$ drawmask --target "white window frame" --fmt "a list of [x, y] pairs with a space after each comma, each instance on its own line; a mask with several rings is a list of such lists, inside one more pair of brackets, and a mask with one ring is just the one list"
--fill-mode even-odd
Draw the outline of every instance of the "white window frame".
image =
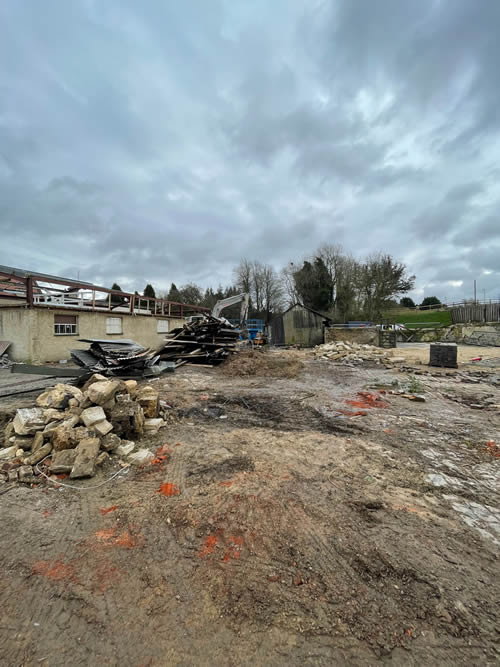
[[78, 316], [70, 316], [75, 318], [75, 323], [56, 323], [54, 320], [54, 335], [57, 336], [73, 335], [78, 335]]
[[121, 335], [123, 332], [123, 317], [106, 317], [106, 335]]
[[164, 333], [169, 333], [169, 320], [167, 319], [158, 319], [157, 322], [157, 333], [163, 334]]

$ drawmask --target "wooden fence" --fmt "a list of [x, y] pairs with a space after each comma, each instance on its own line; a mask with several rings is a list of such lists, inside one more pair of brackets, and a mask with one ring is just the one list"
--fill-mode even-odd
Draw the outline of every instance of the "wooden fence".
[[458, 323], [481, 322], [500, 322], [500, 303], [485, 303], [483, 304], [467, 304], [457, 307], [451, 308], [451, 317], [454, 324]]

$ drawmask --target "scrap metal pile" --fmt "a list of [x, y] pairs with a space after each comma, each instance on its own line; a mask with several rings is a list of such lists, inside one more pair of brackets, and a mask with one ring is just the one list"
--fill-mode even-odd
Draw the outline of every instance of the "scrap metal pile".
[[89, 339], [80, 339], [80, 341], [90, 343], [90, 348], [86, 350], [75, 349], [70, 351], [71, 356], [76, 363], [92, 372], [97, 372], [107, 376], [115, 376], [124, 377], [156, 375], [167, 368], [155, 367], [159, 359], [157, 355], [153, 356], [149, 348], [145, 348], [133, 341], [128, 339], [111, 340]]
[[225, 319], [211, 316], [197, 316], [183, 326], [172, 331], [158, 350], [154, 352], [128, 339], [111, 340], [89, 339], [80, 339], [80, 341], [89, 343], [91, 347], [87, 350], [75, 349], [70, 351], [72, 359], [90, 373], [99, 373], [106, 376], [123, 377], [147, 377], [154, 376], [166, 371], [172, 371], [183, 364], [192, 363], [213, 366], [223, 362], [235, 348], [239, 335], [238, 330]]
[[167, 361], [174, 362], [176, 366], [188, 363], [199, 364], [211, 366], [220, 364], [235, 350], [239, 336], [239, 331], [223, 318], [217, 318], [210, 315], [204, 315], [193, 318], [182, 327], [174, 329], [167, 337], [166, 342], [157, 351], [160, 361]]

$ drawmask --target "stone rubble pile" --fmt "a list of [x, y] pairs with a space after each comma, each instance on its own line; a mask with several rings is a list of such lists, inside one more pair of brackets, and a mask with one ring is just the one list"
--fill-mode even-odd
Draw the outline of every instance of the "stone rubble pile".
[[355, 342], [337, 341], [319, 345], [314, 348], [313, 353], [316, 358], [326, 359], [347, 365], [358, 364], [368, 361], [373, 361], [379, 364], [392, 365], [405, 362], [405, 357], [398, 357], [393, 354], [393, 350], [385, 349], [367, 344], [360, 344]]
[[[36, 407], [18, 409], [14, 418], [4, 429], [3, 446], [0, 450], [0, 481], [18, 481], [31, 484], [39, 472], [36, 468], [38, 463], [48, 475], [67, 473], [71, 479], [93, 477], [98, 466], [115, 454], [124, 462], [134, 465], [144, 465], [154, 458], [154, 454], [146, 448], [138, 448], [135, 443], [145, 435], [154, 435], [165, 423], [158, 393], [151, 385], [138, 386], [135, 380], [110, 380], [96, 373], [88, 381], [81, 390], [72, 385], [60, 384], [43, 392], [36, 400]], [[0, 447], [3, 438], [0, 433]]]

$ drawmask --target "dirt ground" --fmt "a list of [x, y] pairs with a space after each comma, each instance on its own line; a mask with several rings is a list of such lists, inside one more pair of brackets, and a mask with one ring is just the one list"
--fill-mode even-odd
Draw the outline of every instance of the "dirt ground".
[[[471, 360], [480, 358], [482, 363], [494, 359], [500, 361], [500, 352], [498, 348], [467, 345], [458, 345], [458, 362], [462, 368], [466, 367], [471, 369], [478, 366], [477, 362]], [[404, 356], [411, 363], [416, 363], [427, 364], [429, 361], [429, 349], [430, 345], [427, 343], [420, 343], [416, 344], [399, 344], [397, 350], [394, 350], [394, 354], [398, 356]]]
[[[493, 665], [499, 662], [500, 536], [499, 483], [500, 404], [499, 351], [488, 347], [489, 362], [465, 372], [415, 366], [416, 376], [368, 363], [354, 368], [312, 358], [308, 351], [268, 351], [258, 360], [258, 374], [237, 375], [231, 368], [184, 368], [153, 382], [169, 405], [171, 418], [149, 446], [161, 449], [156, 464], [138, 470], [129, 468], [106, 484], [106, 480], [120, 467], [116, 459], [94, 478], [77, 484], [79, 490], [42, 484], [34, 488], [0, 486], [2, 529], [0, 605], [0, 664], [5, 665], [362, 665]], [[410, 381], [427, 401], [414, 403], [396, 392]], [[290, 362], [296, 371], [280, 373]]]

